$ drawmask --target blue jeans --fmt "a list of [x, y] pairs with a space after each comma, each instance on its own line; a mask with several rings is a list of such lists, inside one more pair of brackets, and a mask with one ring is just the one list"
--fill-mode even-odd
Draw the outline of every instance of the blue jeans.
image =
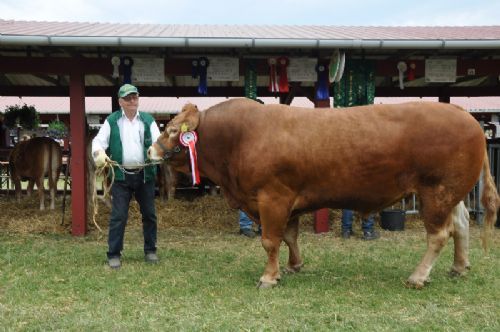
[[108, 250], [107, 254], [108, 258], [116, 257], [120, 257], [123, 249], [124, 233], [128, 218], [129, 204], [133, 193], [138, 203], [142, 217], [144, 244], [144, 253], [156, 252], [157, 230], [157, 220], [154, 201], [155, 197], [154, 181], [144, 182], [144, 172], [142, 171], [136, 174], [125, 174], [125, 180], [121, 181], [115, 181], [111, 189], [112, 197], [112, 209], [109, 223], [108, 246]]
[[253, 222], [243, 211], [239, 210], [239, 221], [240, 229], [250, 229], [252, 228]]
[[[352, 230], [353, 216], [353, 210], [343, 209], [342, 212], [341, 223], [342, 221], [342, 229], [345, 230]], [[374, 220], [373, 215], [370, 215], [367, 219], [363, 219], [362, 224], [362, 228], [363, 232], [370, 231], [372, 231], [374, 227]]]

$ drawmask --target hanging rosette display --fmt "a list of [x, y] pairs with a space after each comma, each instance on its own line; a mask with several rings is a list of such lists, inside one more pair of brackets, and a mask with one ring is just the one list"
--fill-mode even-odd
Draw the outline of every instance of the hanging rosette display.
[[126, 84], [131, 84], [132, 82], [132, 67], [134, 63], [133, 59], [128, 56], [124, 56], [126, 57], [122, 57], [121, 62], [123, 74], [123, 83]]
[[277, 76], [277, 72], [276, 65], [277, 63], [276, 58], [270, 58], [268, 59], [269, 71], [270, 69], [269, 78], [269, 85], [268, 90], [271, 92], [279, 92], [279, 88]]
[[249, 60], [246, 62], [245, 77], [245, 86], [244, 88], [246, 97], [254, 100], [257, 99], [257, 75], [255, 61], [253, 60]]
[[410, 81], [414, 80], [415, 79], [415, 75], [416, 65], [414, 62], [411, 62], [408, 69], [407, 74], [407, 80]]
[[338, 50], [336, 50], [332, 55], [329, 65], [329, 73], [328, 77], [330, 83], [339, 82], [341, 79], [344, 71], [345, 63], [345, 53]]
[[399, 63], [398, 61], [397, 67], [399, 74], [399, 85], [401, 90], [405, 89], [404, 88], [404, 74], [407, 70], [407, 65], [404, 61], [400, 61]]
[[192, 78], [194, 79], [198, 78], [198, 68], [199, 60], [197, 59], [195, 59], [191, 61], [192, 67]]
[[207, 58], [205, 57], [200, 57], [198, 63], [198, 70], [199, 78], [198, 93], [202, 95], [207, 95], [207, 67], [209, 66], [209, 62]]
[[111, 63], [113, 66], [113, 72], [112, 77], [114, 78], [118, 78], [119, 76], [119, 68], [120, 62], [121, 62], [119, 57], [117, 56], [113, 56], [111, 59]]
[[325, 100], [329, 99], [329, 90], [328, 71], [328, 67], [323, 64], [317, 64], [316, 67], [317, 78], [316, 89], [316, 100]]
[[278, 91], [281, 93], [285, 93], [289, 92], [289, 86], [287, 74], [287, 68], [289, 64], [289, 59], [286, 57], [282, 56], [277, 59], [277, 72], [279, 76], [278, 85]]

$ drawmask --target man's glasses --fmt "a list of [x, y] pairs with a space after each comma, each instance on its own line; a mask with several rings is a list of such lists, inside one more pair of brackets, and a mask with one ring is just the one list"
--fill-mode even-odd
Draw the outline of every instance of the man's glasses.
[[136, 100], [138, 99], [138, 95], [136, 94], [130, 94], [122, 98], [123, 99], [128, 102], [133, 101], [131, 100]]

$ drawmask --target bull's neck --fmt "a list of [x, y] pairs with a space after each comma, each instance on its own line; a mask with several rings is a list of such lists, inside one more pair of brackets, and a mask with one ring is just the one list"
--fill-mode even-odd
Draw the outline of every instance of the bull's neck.
[[197, 146], [198, 164], [201, 174], [207, 177], [219, 185], [222, 185], [224, 180], [228, 175], [227, 165], [233, 148], [233, 143], [230, 139], [231, 135], [227, 132], [232, 130], [220, 126], [220, 119], [217, 117], [207, 116], [206, 112], [201, 112], [199, 125], [197, 129], [198, 139]]

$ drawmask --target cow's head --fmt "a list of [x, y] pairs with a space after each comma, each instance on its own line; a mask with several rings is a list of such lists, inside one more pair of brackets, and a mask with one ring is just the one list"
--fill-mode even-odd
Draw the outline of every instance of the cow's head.
[[190, 131], [195, 131], [198, 126], [200, 114], [196, 105], [192, 104], [186, 104], [180, 113], [171, 120], [164, 131], [148, 150], [148, 158], [154, 161], [164, 160], [175, 166], [180, 166], [185, 163], [189, 163], [188, 149], [181, 145], [179, 138], [181, 132]]

